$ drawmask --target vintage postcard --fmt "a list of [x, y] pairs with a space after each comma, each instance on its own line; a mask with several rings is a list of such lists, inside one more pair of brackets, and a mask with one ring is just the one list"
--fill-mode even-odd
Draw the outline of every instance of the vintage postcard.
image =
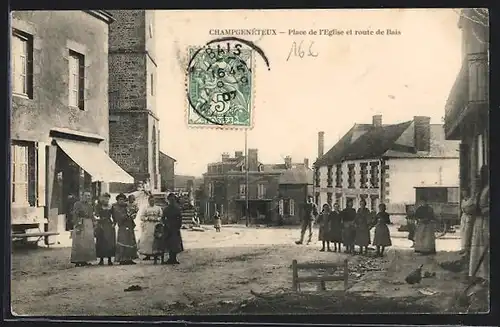
[[210, 314], [470, 313], [489, 312], [490, 269], [489, 220], [489, 15], [487, 8], [435, 9], [145, 10], [19, 11], [11, 12], [11, 126], [10, 179], [12, 256], [10, 308], [14, 316], [134, 316]]

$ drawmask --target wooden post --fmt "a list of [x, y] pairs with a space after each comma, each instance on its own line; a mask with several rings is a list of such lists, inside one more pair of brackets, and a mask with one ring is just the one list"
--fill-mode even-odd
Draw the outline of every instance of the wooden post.
[[344, 261], [344, 291], [347, 291], [348, 287], [349, 270], [348, 267], [348, 261], [346, 258]]
[[293, 260], [292, 265], [292, 287], [294, 291], [297, 291], [298, 289], [298, 280], [297, 282], [298, 277], [297, 260]]

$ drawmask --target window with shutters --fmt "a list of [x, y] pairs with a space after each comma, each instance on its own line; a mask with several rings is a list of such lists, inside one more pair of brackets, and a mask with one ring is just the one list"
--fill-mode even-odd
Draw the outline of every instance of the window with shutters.
[[338, 188], [342, 188], [342, 166], [341, 164], [337, 164], [336, 167], [336, 171], [335, 176], [336, 174], [335, 181], [335, 187]]
[[379, 166], [378, 162], [371, 162], [370, 165], [370, 187], [373, 188], [379, 188]]
[[360, 188], [368, 188], [368, 164], [366, 163], [360, 163]]
[[348, 188], [355, 188], [355, 164], [349, 164], [348, 167]]
[[314, 172], [315, 176], [315, 187], [320, 187], [320, 171], [319, 167], [317, 167]]
[[211, 182], [209, 182], [208, 185], [208, 193], [209, 197], [213, 197], [214, 193], [213, 183]]
[[69, 53], [69, 106], [78, 108], [81, 110], [85, 110], [84, 106], [85, 74], [85, 70], [84, 55], [78, 53], [74, 51], [70, 50]]
[[282, 199], [280, 199], [278, 205], [278, 210], [280, 215], [284, 215], [284, 200]]
[[11, 146], [11, 201], [14, 206], [36, 206], [36, 193], [37, 189], [36, 180], [37, 173], [36, 154], [35, 144], [28, 142], [14, 142]]
[[331, 165], [327, 167], [327, 187], [333, 187], [333, 165], [332, 167]]
[[31, 35], [22, 32], [14, 29], [12, 34], [11, 51], [11, 57], [12, 89], [13, 94], [23, 95], [32, 98], [33, 94], [32, 90], [33, 82], [33, 39]]

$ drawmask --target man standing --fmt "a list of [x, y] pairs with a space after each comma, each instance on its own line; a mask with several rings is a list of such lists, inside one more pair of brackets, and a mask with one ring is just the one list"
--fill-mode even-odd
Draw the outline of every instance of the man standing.
[[318, 214], [317, 205], [313, 201], [313, 197], [308, 194], [307, 201], [304, 206], [304, 210], [301, 219], [301, 236], [300, 240], [295, 242], [298, 245], [303, 244], [304, 235], [307, 229], [309, 230], [309, 236], [307, 244], [309, 244], [312, 240], [312, 226]]

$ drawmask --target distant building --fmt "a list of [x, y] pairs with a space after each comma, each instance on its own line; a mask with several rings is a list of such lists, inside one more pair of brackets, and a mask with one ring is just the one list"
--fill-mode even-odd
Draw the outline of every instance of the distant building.
[[[468, 188], [473, 192], [477, 191], [477, 177], [482, 165], [489, 165], [489, 140], [489, 111], [490, 107], [489, 96], [489, 27], [475, 22], [480, 22], [483, 18], [474, 13], [474, 9], [462, 9], [459, 22], [459, 27], [462, 31], [462, 65], [455, 82], [450, 92], [445, 111], [445, 130], [447, 139], [460, 141], [460, 188]], [[470, 20], [464, 17], [473, 17]]]
[[[109, 115], [110, 155], [124, 170], [134, 177], [136, 183], [148, 181], [152, 191], [159, 191], [161, 182], [159, 170], [159, 142], [160, 138], [159, 121], [156, 104], [157, 86], [157, 63], [155, 47], [154, 11], [148, 10], [109, 10], [116, 21], [109, 27], [109, 96], [110, 102]], [[116, 185], [115, 191], [124, 191], [127, 185], [122, 186]]]
[[120, 168], [108, 155], [108, 25], [114, 21], [108, 12], [100, 10], [83, 11], [18, 11], [12, 13], [11, 48], [11, 82], [12, 100], [11, 127], [11, 214], [13, 228], [38, 227], [42, 230], [46, 222], [50, 231], [65, 231], [71, 200], [67, 198], [71, 194], [77, 199], [84, 190], [92, 192], [95, 197], [107, 190], [109, 182], [133, 183], [133, 178]]
[[[233, 157], [226, 153], [222, 154], [221, 161], [208, 164], [207, 171], [204, 175], [204, 196], [202, 204], [205, 217], [210, 218], [217, 209], [227, 221], [238, 222], [245, 218], [247, 214], [246, 207], [247, 185], [245, 163], [245, 157], [242, 151], [236, 151]], [[286, 157], [283, 164], [264, 164], [259, 161], [257, 149], [248, 149], [248, 213], [251, 220], [271, 223], [276, 217], [280, 199], [279, 186], [280, 177], [284, 171], [297, 167], [304, 167], [308, 165], [307, 159], [304, 163], [295, 164], [290, 157]], [[286, 192], [285, 197], [290, 198]]]
[[295, 224], [299, 223], [306, 200], [308, 195], [312, 195], [313, 187], [313, 179], [314, 175], [313, 170], [309, 168], [307, 162], [304, 165], [296, 167], [283, 171], [279, 179], [278, 213], [282, 215], [284, 224]]
[[194, 176], [184, 175], [175, 175], [174, 180], [175, 178], [175, 189], [173, 189], [177, 192], [186, 192], [190, 189], [199, 189], [201, 185], [202, 187], [203, 182], [203, 178], [198, 177]]
[[348, 199], [353, 199], [355, 208], [359, 206], [359, 200], [365, 199], [368, 207], [375, 210], [380, 203], [385, 203], [390, 214], [405, 214], [405, 205], [415, 203], [415, 186], [430, 185], [454, 186], [458, 184], [459, 167], [458, 156], [458, 142], [445, 140], [443, 125], [430, 124], [430, 117], [415, 116], [412, 121], [388, 125], [382, 124], [382, 115], [375, 115], [372, 124], [355, 124], [327, 153], [323, 154], [324, 133], [320, 131], [318, 143], [319, 157], [315, 163], [314, 193], [316, 202], [320, 207], [323, 203], [339, 203], [343, 209]]
[[161, 151], [159, 153], [160, 157], [159, 161], [160, 169], [159, 169], [161, 177], [161, 192], [171, 191], [175, 191], [175, 166], [176, 160]]

